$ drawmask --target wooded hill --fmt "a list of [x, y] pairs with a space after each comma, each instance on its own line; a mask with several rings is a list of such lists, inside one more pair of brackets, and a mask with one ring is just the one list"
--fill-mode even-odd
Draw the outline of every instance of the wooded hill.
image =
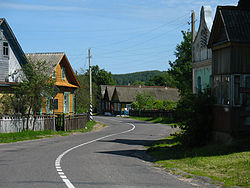
[[139, 72], [124, 74], [113, 74], [113, 77], [117, 85], [128, 85], [130, 83], [132, 85], [134, 85], [135, 82], [143, 82], [145, 83], [156, 76], [162, 74], [162, 71], [154, 70], [152, 71], [147, 71]]

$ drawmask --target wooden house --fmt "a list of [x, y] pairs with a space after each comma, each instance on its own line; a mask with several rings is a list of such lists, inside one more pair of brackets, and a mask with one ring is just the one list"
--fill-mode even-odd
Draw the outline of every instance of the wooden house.
[[214, 124], [213, 128], [216, 138], [232, 139], [232, 137], [241, 135], [242, 134], [250, 133], [250, 7], [230, 6], [218, 6], [212, 28], [208, 45], [212, 50], [212, 65], [213, 87], [213, 93], [216, 98], [216, 105], [214, 111]]
[[211, 7], [209, 6], [202, 6], [200, 14], [200, 22], [198, 31], [194, 40], [192, 44], [192, 71], [193, 89], [193, 93], [203, 92], [206, 88], [211, 87], [212, 77], [211, 79], [212, 71], [211, 65], [212, 63], [212, 54], [211, 49], [208, 49], [207, 46], [213, 21], [212, 18], [212, 14]]
[[112, 113], [113, 109], [113, 107], [111, 103], [112, 98], [113, 94], [114, 91], [116, 86], [110, 85], [101, 85], [102, 96], [102, 100], [101, 102], [102, 106], [101, 111], [103, 113], [108, 112]]
[[[80, 85], [78, 81], [70, 64], [68, 59], [65, 54], [66, 53], [34, 53], [26, 54], [27, 59], [33, 63], [38, 62], [46, 62], [46, 63], [50, 68], [49, 75], [56, 80], [55, 84], [58, 89], [58, 93], [54, 99], [54, 107], [55, 105], [54, 113], [57, 114], [71, 114], [69, 115], [75, 114], [75, 93], [76, 89], [80, 87]], [[42, 106], [41, 110], [41, 114], [50, 114], [54, 112], [49, 107], [53, 100], [51, 98], [47, 98], [46, 100], [46, 104]]]
[[5, 18], [0, 18], [0, 96], [6, 93], [13, 93], [13, 91], [12, 86], [16, 86], [18, 82], [22, 81], [21, 80], [21, 77], [25, 75], [20, 71], [23, 66], [27, 63], [27, 60], [24, 53], [15, 36], [13, 32], [7, 22]]
[[178, 101], [179, 99], [179, 94], [177, 89], [158, 86], [116, 86], [114, 90], [113, 95], [111, 101], [111, 109], [113, 114], [122, 114], [125, 109], [125, 108], [130, 109], [131, 107], [131, 103], [135, 101], [136, 100], [136, 96], [138, 93], [151, 95], [158, 100], [165, 100]]

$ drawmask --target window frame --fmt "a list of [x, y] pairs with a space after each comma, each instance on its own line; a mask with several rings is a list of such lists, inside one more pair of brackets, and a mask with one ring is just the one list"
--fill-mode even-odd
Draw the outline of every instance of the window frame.
[[[9, 57], [9, 46], [8, 42], [4, 41], [6, 42], [3, 42], [3, 48], [2, 46], [3, 52], [3, 56], [5, 57]], [[7, 46], [4, 45], [7, 44]]]
[[66, 79], [66, 74], [65, 67], [61, 67], [61, 79], [65, 81]]

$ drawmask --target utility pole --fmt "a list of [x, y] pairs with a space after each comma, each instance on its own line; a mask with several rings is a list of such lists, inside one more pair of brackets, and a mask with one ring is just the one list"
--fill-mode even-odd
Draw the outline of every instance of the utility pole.
[[196, 12], [192, 11], [191, 18], [191, 25], [192, 39], [192, 44], [194, 42], [195, 38], [195, 13]]
[[[196, 12], [192, 11], [191, 18], [191, 30], [192, 34], [191, 32], [192, 37], [191, 42], [192, 58], [192, 63], [194, 62], [194, 58], [193, 45], [195, 38], [195, 13]], [[194, 94], [195, 92], [195, 78], [194, 80], [195, 76], [195, 73], [193, 67], [192, 69], [192, 79], [193, 77], [192, 81], [193, 82], [192, 84], [192, 88]]]
[[90, 91], [90, 106], [89, 113], [90, 121], [94, 120], [93, 119], [92, 106], [92, 74], [91, 59], [91, 51], [90, 47], [88, 51], [89, 53], [89, 77]]

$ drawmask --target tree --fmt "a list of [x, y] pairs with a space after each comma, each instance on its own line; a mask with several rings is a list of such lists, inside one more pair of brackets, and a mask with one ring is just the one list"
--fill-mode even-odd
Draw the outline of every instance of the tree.
[[[5, 95], [2, 99], [2, 104], [5, 109], [9, 107], [9, 112], [20, 113], [23, 115], [27, 113], [29, 119], [30, 115], [35, 115], [39, 114], [40, 109], [43, 104], [43, 100], [48, 97], [53, 97], [56, 95], [55, 86], [54, 87], [55, 80], [52, 79], [48, 73], [50, 72], [50, 68], [47, 66], [46, 62], [33, 62], [29, 61], [31, 62], [27, 64], [22, 68], [14, 74], [20, 75], [19, 79], [22, 81], [15, 87], [13, 87], [14, 91], [14, 95]], [[27, 122], [26, 129], [28, 129], [28, 120]], [[5, 102], [9, 102], [8, 104]]]
[[[92, 97], [93, 101], [92, 102], [94, 111], [98, 111], [97, 110], [100, 106], [101, 94], [99, 85], [115, 85], [115, 82], [111, 73], [104, 70], [105, 69], [100, 69], [98, 65], [94, 65], [96, 66], [92, 66]], [[82, 74], [77, 75], [77, 78], [80, 83], [82, 87], [77, 90], [76, 93], [77, 113], [79, 113], [88, 112], [89, 108], [89, 70], [85, 70]]]
[[191, 64], [192, 58], [191, 37], [191, 33], [190, 31], [184, 32], [186, 31], [182, 31], [183, 39], [183, 41], [181, 41], [181, 44], [177, 44], [175, 53], [176, 59], [174, 62], [169, 62], [171, 68], [170, 68], [169, 72], [173, 77], [175, 81], [176, 79], [176, 87], [177, 87], [179, 91], [181, 96], [185, 95], [186, 94], [192, 93], [192, 69]]
[[146, 83], [139, 80], [137, 80], [131, 85], [138, 86], [144, 86], [145, 84]]
[[155, 76], [148, 81], [147, 80], [146, 85], [151, 86], [161, 86], [174, 87], [172, 88], [176, 87], [176, 82], [173, 77], [169, 72], [162, 72], [164, 73]]

